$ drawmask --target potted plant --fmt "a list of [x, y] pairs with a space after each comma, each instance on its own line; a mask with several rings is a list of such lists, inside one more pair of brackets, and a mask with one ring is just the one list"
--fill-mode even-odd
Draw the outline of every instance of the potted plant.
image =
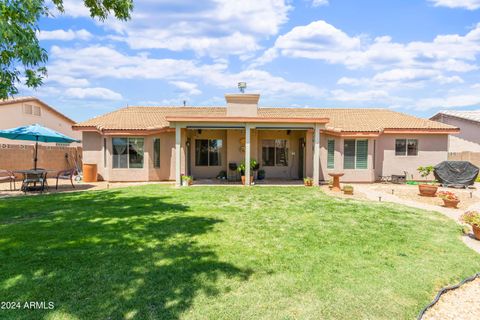
[[442, 199], [444, 202], [444, 206], [448, 208], [456, 208], [458, 204], [460, 201], [456, 194], [452, 193], [454, 192], [446, 191], [442, 191], [438, 193], [438, 197]]
[[260, 180], [264, 180], [266, 176], [266, 174], [265, 170], [261, 169], [259, 169], [257, 173], [257, 179]]
[[306, 177], [302, 180], [304, 181], [304, 185], [309, 187], [313, 186], [313, 178], [309, 177]]
[[[438, 188], [439, 187], [435, 185], [435, 181], [430, 183], [422, 183], [418, 184], [419, 191], [421, 196], [435, 197]], [[416, 169], [420, 173], [421, 177], [425, 179], [433, 172], [434, 168], [433, 166], [421, 166]]]
[[[254, 177], [252, 171], [254, 171], [259, 168], [259, 166], [256, 160], [252, 159], [250, 161], [250, 168], [251, 172], [250, 179], [250, 184], [254, 183], [253, 182]], [[245, 185], [245, 163], [241, 163], [238, 167], [237, 170], [241, 175], [241, 180], [243, 185]]]
[[182, 181], [184, 186], [191, 186], [193, 183], [193, 178], [192, 176], [184, 175], [182, 177]]
[[348, 185], [344, 185], [343, 190], [344, 194], [349, 195], [353, 195], [354, 188], [352, 187], [354, 186]]
[[478, 240], [480, 240], [480, 213], [476, 211], [466, 211], [460, 218], [461, 221], [471, 226], [475, 237]]

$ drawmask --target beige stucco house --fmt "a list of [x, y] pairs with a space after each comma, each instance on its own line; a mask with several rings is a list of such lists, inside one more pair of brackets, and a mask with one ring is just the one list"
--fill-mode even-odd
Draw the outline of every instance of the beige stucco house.
[[[80, 140], [81, 138], [81, 133], [72, 129], [72, 125], [76, 123], [74, 121], [39, 99], [34, 97], [19, 97], [5, 100], [0, 100], [0, 129], [8, 129], [20, 126], [30, 125], [37, 123], [73, 138]], [[35, 144], [35, 140], [31, 142], [27, 141], [13, 140], [0, 138], [0, 144]]]
[[[215, 178], [222, 170], [231, 175], [230, 164], [248, 163], [255, 158], [266, 173], [266, 179], [297, 179], [311, 176], [317, 184], [322, 180], [329, 180], [329, 172], [344, 172], [343, 181], [358, 182], [372, 182], [382, 175], [402, 174], [406, 171], [416, 177], [416, 168], [421, 165], [434, 165], [447, 159], [448, 135], [459, 131], [456, 127], [384, 109], [267, 108], [258, 106], [259, 94], [226, 94], [226, 107], [127, 107], [74, 125], [74, 129], [82, 132], [84, 163], [97, 164], [99, 176], [107, 181], [142, 181], [175, 180], [178, 186], [181, 182], [181, 175], [191, 175], [195, 178]], [[246, 176], [252, 175], [247, 165]]]
[[429, 119], [460, 128], [460, 132], [449, 136], [449, 152], [459, 153], [460, 152], [469, 152], [480, 153], [480, 111], [470, 111], [448, 110], [438, 112]]

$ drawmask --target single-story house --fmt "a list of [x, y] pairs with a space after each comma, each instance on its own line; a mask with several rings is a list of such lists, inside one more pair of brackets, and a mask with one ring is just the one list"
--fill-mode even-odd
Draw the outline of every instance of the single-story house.
[[[416, 175], [417, 166], [436, 164], [447, 159], [448, 135], [460, 131], [453, 126], [384, 109], [291, 108], [258, 107], [259, 94], [226, 94], [226, 106], [218, 107], [127, 107], [72, 126], [82, 132], [84, 163], [97, 165], [99, 175], [106, 181], [143, 181], [174, 180], [179, 186], [182, 175], [191, 175], [195, 178], [215, 178], [221, 170], [230, 173], [230, 163], [248, 163], [255, 158], [266, 173], [266, 179], [298, 179], [311, 176], [317, 184], [322, 180], [329, 180], [329, 172], [344, 172], [343, 181], [356, 182], [373, 182], [380, 176], [408, 173]], [[247, 164], [246, 179], [252, 174]]]
[[436, 121], [454, 126], [460, 128], [460, 133], [449, 135], [449, 152], [471, 152], [480, 153], [480, 111], [470, 111], [448, 110], [439, 112], [430, 118], [430, 120]]

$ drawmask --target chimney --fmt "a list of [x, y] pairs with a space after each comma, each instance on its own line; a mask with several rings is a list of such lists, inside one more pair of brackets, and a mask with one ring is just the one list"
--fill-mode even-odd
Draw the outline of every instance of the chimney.
[[227, 116], [236, 117], [257, 117], [258, 102], [261, 94], [225, 94], [225, 98], [227, 103]]

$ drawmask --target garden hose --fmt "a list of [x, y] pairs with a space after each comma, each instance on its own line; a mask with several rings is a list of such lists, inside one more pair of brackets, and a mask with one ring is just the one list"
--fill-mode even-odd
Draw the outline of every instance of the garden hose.
[[476, 278], [480, 278], [480, 272], [470, 277], [465, 279], [459, 283], [453, 286], [442, 288], [437, 294], [434, 300], [429, 304], [422, 310], [421, 311], [417, 317], [417, 320], [421, 320], [427, 310], [437, 303], [441, 296], [445, 293], [451, 290], [457, 289], [458, 288], [464, 284], [468, 282], [470, 282], [476, 279]]

